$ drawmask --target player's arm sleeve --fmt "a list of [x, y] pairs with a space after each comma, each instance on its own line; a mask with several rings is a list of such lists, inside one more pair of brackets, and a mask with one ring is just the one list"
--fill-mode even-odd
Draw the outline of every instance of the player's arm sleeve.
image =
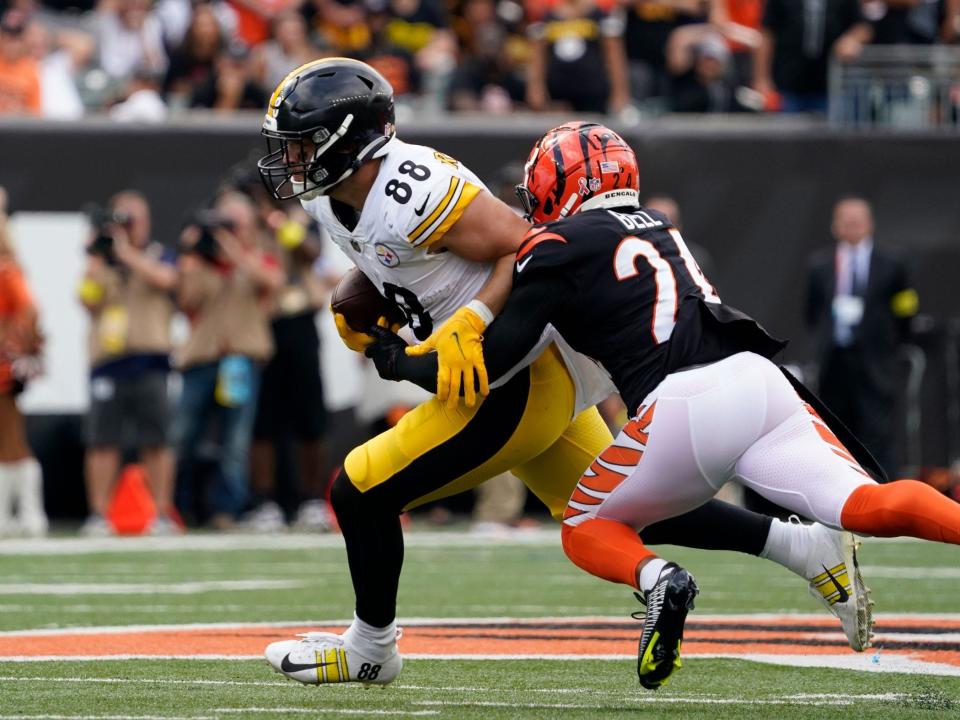
[[[484, 358], [490, 382], [494, 382], [518, 365], [537, 343], [561, 299], [568, 296], [571, 289], [561, 276], [544, 275], [531, 282], [525, 282], [514, 288], [502, 312], [486, 330], [483, 342]], [[416, 384], [432, 393], [436, 393], [437, 369], [436, 353], [414, 357], [404, 355], [398, 359], [397, 372], [400, 377]]]
[[426, 249], [439, 242], [460, 218], [466, 209], [483, 189], [482, 184], [471, 175], [454, 166], [455, 160], [447, 158], [421, 166], [429, 168], [430, 177], [420, 182], [410, 175], [401, 176], [414, 190], [411, 200], [404, 204], [402, 226], [407, 242], [416, 247]]

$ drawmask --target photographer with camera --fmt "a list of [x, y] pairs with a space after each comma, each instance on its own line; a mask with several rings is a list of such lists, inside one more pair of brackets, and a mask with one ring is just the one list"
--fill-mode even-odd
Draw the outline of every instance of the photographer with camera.
[[173, 495], [173, 456], [169, 438], [170, 409], [168, 390], [171, 344], [170, 325], [175, 309], [171, 294], [177, 285], [178, 275], [173, 255], [159, 243], [151, 242], [150, 209], [144, 195], [129, 189], [114, 195], [106, 209], [89, 209], [94, 235], [87, 248], [87, 266], [77, 294], [90, 315], [89, 355], [91, 366], [91, 399], [87, 425], [87, 449], [85, 469], [89, 515], [80, 532], [87, 535], [107, 535], [115, 532], [104, 515], [120, 469], [122, 448], [138, 448], [158, 514], [148, 531], [156, 535], [178, 532], [180, 527], [170, 519]]
[[181, 236], [180, 279], [176, 301], [190, 319], [191, 335], [178, 356], [183, 378], [183, 388], [174, 430], [179, 460], [178, 505], [185, 511], [194, 511], [193, 487], [198, 446], [215, 411], [219, 418], [220, 437], [219, 466], [211, 498], [211, 525], [219, 530], [231, 527], [248, 500], [248, 457], [262, 367], [274, 353], [269, 317], [275, 294], [285, 281], [277, 259], [262, 250], [257, 210], [251, 200], [240, 192], [228, 191], [219, 196], [212, 212], [200, 214]]

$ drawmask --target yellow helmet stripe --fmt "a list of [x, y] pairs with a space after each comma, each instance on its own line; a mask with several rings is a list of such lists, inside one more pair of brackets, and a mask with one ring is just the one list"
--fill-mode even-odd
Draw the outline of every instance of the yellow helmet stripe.
[[334, 61], [339, 62], [347, 62], [369, 68], [366, 64], [351, 58], [334, 56], [332, 57], [326, 57], [311, 61], [296, 68], [286, 75], [282, 81], [278, 84], [270, 98], [267, 111], [269, 115], [275, 116], [277, 111], [276, 103], [286, 85], [302, 73], [320, 64]]

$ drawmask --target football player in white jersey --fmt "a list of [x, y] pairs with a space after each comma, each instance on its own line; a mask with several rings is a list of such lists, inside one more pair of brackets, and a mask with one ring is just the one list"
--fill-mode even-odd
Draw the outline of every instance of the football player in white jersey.
[[[559, 520], [582, 473], [613, 439], [592, 404], [608, 391], [608, 378], [597, 373], [596, 365], [571, 351], [550, 327], [535, 349], [494, 388], [488, 390], [483, 369], [481, 334], [509, 296], [514, 255], [529, 226], [459, 162], [431, 148], [405, 144], [395, 136], [392, 88], [379, 73], [359, 61], [328, 57], [291, 71], [272, 95], [263, 126], [269, 152], [259, 163], [262, 178], [275, 198], [297, 198], [383, 294], [401, 306], [420, 344], [411, 353], [437, 352], [438, 395], [409, 412], [397, 426], [352, 450], [334, 483], [331, 498], [345, 540], [356, 599], [354, 621], [344, 634], [310, 633], [301, 640], [274, 642], [265, 651], [271, 666], [288, 677], [309, 684], [355, 681], [385, 685], [396, 678], [403, 664], [397, 649], [396, 598], [404, 551], [399, 515], [410, 508], [471, 488], [502, 472], [513, 471]], [[854, 566], [853, 537], [815, 526], [786, 524], [714, 500], [691, 513], [644, 528], [643, 541], [739, 551], [775, 560], [809, 580], [822, 573], [821, 566]], [[811, 584], [812, 592], [841, 618], [851, 646], [862, 650], [870, 641], [867, 589], [853, 570], [844, 605], [824, 596]], [[374, 338], [350, 329], [342, 316], [335, 316], [342, 338], [353, 349], [364, 352]]]

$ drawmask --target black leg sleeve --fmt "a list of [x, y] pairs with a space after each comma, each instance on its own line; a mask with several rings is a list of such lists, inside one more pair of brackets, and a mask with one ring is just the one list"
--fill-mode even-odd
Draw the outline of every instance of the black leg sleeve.
[[395, 619], [398, 587], [403, 562], [404, 546], [399, 516], [400, 510], [375, 496], [362, 494], [353, 484], [342, 468], [331, 488], [331, 501], [346, 544], [349, 567], [356, 597], [356, 614], [362, 620], [376, 627], [385, 627]]
[[755, 513], [731, 504], [716, 500], [711, 500], [695, 510], [648, 526], [639, 535], [646, 545], [670, 544], [699, 549], [736, 551], [751, 555], [759, 555], [764, 548], [772, 521], [771, 517]]

